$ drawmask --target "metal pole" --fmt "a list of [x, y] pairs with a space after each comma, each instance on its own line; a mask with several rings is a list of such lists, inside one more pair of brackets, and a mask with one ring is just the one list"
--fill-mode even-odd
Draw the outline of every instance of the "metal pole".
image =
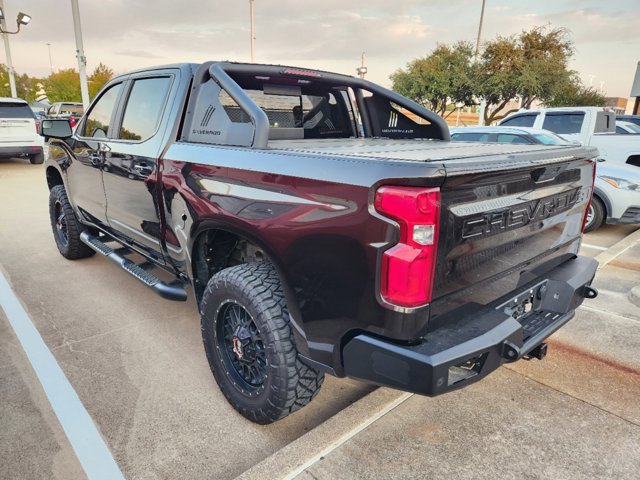
[[[5, 33], [3, 37], [5, 49], [7, 66], [9, 77], [11, 95], [13, 98], [17, 98], [17, 92], [16, 87], [14, 70], [11, 55], [8, 35]], [[7, 31], [6, 25], [4, 17], [0, 22], [3, 31]], [[0, 0], [0, 8], [6, 17], [6, 12], [3, 4], [3, 0]]]
[[90, 102], [89, 100], [88, 85], [86, 71], [86, 58], [84, 54], [81, 27], [80, 16], [78, 4], [78, 0], [71, 0], [76, 44], [76, 54], [78, 62], [82, 100], [85, 111], [88, 107]]
[[48, 47], [48, 51], [50, 63], [51, 74], [52, 73], [53, 75], [54, 71], [52, 62], [51, 51], [51, 45], [50, 43], [46, 43], [46, 44]]
[[476, 60], [479, 52], [479, 48], [480, 42], [483, 23], [483, 20], [485, 8], [485, 4], [486, 0], [483, 0], [482, 3], [481, 13], [480, 20], [477, 37], [475, 52], [475, 53]]
[[365, 75], [364, 64], [364, 60], [365, 52], [362, 52], [361, 58], [361, 62], [360, 77], [364, 79]]
[[[485, 7], [486, 0], [482, 0], [482, 5], [479, 25], [476, 44], [475, 53], [474, 55], [476, 62], [479, 54], [479, 49], [481, 37]], [[484, 115], [486, 108], [486, 100], [482, 98], [480, 105], [478, 119], [478, 125], [484, 125]]]
[[254, 23], [254, 0], [249, 0], [250, 6], [250, 24], [251, 46], [251, 62], [254, 63], [255, 61], [255, 46]]

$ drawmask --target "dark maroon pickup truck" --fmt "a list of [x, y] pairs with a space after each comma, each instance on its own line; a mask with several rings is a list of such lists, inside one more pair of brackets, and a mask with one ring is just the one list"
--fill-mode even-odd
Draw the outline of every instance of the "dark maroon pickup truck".
[[511, 145], [450, 143], [448, 127], [440, 117], [398, 94], [358, 78], [292, 67], [211, 62], [200, 65], [185, 64], [146, 69], [113, 78], [95, 100], [73, 132], [66, 121], [43, 120], [42, 134], [50, 139], [46, 176], [50, 191], [50, 216], [57, 248], [69, 260], [101, 253], [166, 299], [184, 301], [191, 287], [199, 308], [205, 351], [217, 382], [232, 405], [249, 419], [263, 424], [276, 421], [312, 401], [327, 373], [427, 395], [443, 394], [481, 379], [507, 361], [545, 357], [547, 337], [568, 322], [584, 299], [598, 295], [591, 284], [598, 263], [577, 255], [593, 186], [595, 149], [572, 146]]

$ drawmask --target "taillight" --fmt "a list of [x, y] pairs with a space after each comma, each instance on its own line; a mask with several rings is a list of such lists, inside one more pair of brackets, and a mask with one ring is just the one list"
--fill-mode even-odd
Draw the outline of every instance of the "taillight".
[[35, 119], [35, 125], [36, 133], [39, 134], [40, 132], [40, 121], [37, 119]]
[[595, 185], [596, 173], [596, 168], [597, 160], [593, 162], [592, 180], [592, 184], [590, 193], [585, 212], [584, 213], [582, 225], [582, 233], [584, 233], [586, 226], [588, 214], [592, 200]]
[[377, 212], [397, 222], [400, 227], [400, 239], [398, 243], [383, 253], [381, 271], [380, 294], [385, 301], [396, 306], [410, 308], [425, 305], [431, 301], [435, 269], [440, 211], [440, 188], [429, 188], [385, 186], [377, 189], [374, 206]]
[[70, 116], [69, 119], [70, 125], [73, 129], [74, 128], [76, 124], [76, 120], [74, 116]]

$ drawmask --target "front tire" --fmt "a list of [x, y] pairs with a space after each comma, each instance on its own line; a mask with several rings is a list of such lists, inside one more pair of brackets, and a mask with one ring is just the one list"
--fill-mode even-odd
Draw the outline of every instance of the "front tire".
[[96, 252], [80, 241], [80, 234], [86, 228], [79, 222], [69, 201], [63, 185], [56, 185], [50, 190], [49, 205], [50, 220], [56, 245], [61, 255], [68, 259], [73, 260], [92, 256]]
[[45, 158], [43, 153], [33, 155], [29, 155], [29, 160], [31, 164], [43, 164]]
[[605, 219], [606, 213], [605, 208], [602, 202], [598, 197], [594, 196], [591, 201], [587, 215], [587, 221], [585, 225], [585, 233], [591, 232], [599, 228], [603, 223]]
[[294, 342], [284, 295], [277, 271], [270, 263], [251, 263], [228, 268], [217, 273], [209, 280], [201, 301], [201, 326], [204, 345], [210, 366], [217, 383], [230, 404], [240, 413], [251, 421], [262, 424], [268, 424], [283, 418], [308, 404], [317, 394], [324, 380], [324, 375], [300, 361]]

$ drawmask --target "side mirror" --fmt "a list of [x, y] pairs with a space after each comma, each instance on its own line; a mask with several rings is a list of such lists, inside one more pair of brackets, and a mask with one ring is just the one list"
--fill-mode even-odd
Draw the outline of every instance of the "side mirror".
[[41, 122], [41, 126], [40, 135], [46, 138], [52, 138], [65, 139], [71, 137], [73, 132], [70, 124], [67, 119], [43, 119]]

